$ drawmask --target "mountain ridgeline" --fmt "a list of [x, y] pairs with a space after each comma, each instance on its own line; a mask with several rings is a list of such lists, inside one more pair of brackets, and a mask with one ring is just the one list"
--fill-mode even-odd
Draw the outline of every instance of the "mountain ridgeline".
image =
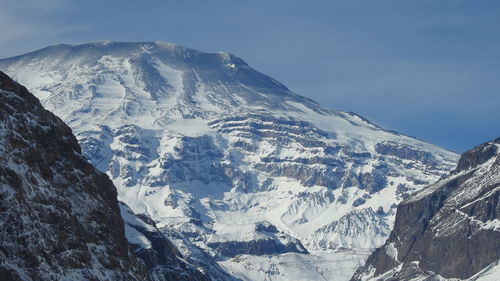
[[[428, 185], [447, 175], [456, 165], [459, 155], [423, 141], [378, 127], [356, 114], [329, 109], [292, 92], [279, 82], [253, 69], [241, 59], [226, 53], [205, 53], [165, 42], [101, 42], [78, 45], [56, 45], [16, 57], [0, 60], [0, 68], [28, 87], [48, 110], [52, 111], [71, 127], [82, 147], [83, 153], [97, 169], [108, 174], [117, 188], [119, 200], [129, 206], [131, 211], [151, 220], [149, 225], [166, 235], [188, 262], [214, 279], [313, 280], [317, 277], [347, 281], [372, 248], [383, 245], [393, 226], [397, 204]], [[350, 252], [346, 263], [336, 258]], [[301, 268], [290, 276], [290, 268]]]

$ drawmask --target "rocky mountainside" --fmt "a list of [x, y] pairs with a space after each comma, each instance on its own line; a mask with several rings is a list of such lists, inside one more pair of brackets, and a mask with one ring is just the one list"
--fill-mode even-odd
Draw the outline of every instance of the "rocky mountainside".
[[[180, 254], [165, 236], [130, 211], [123, 217], [127, 219], [125, 227], [120, 210], [124, 213], [125, 205], [118, 206], [116, 189], [107, 175], [96, 170], [85, 158], [70, 128], [54, 115], [43, 108], [38, 99], [6, 75], [0, 71], [0, 226], [0, 280], [107, 280], [152, 280], [159, 281], [182, 280], [209, 280], [206, 276], [184, 262]], [[139, 259], [129, 249], [129, 243], [133, 246]], [[136, 245], [150, 242], [141, 248]]]
[[444, 280], [444, 278], [456, 278], [474, 280], [500, 280], [500, 138], [477, 147], [464, 153], [452, 174], [409, 198], [398, 206], [394, 229], [384, 246], [376, 250], [368, 259], [367, 264], [358, 270], [352, 280]]
[[[210, 54], [163, 42], [126, 43], [102, 42], [79, 45], [57, 45], [17, 57], [0, 60], [0, 68], [28, 86], [47, 108], [66, 121], [75, 133], [85, 154], [97, 168], [109, 175], [117, 187], [119, 200], [124, 202], [136, 213], [149, 216], [160, 230], [169, 236], [181, 253], [205, 271], [220, 272], [214, 267], [217, 261], [230, 273], [243, 279], [252, 279], [258, 264], [273, 261], [278, 265], [259, 275], [272, 280], [284, 279], [283, 271], [299, 262], [303, 264], [308, 276], [344, 274], [364, 259], [366, 251], [383, 244], [392, 228], [397, 203], [448, 173], [459, 159], [456, 154], [417, 139], [382, 129], [356, 114], [328, 109], [308, 99], [293, 93], [277, 81], [254, 70], [241, 59], [226, 53]], [[319, 265], [317, 261], [327, 261], [338, 251], [362, 251], [351, 256], [358, 257], [345, 267]]]
[[116, 190], [108, 176], [94, 169], [82, 155], [78, 144], [69, 127], [51, 113], [43, 109], [39, 101], [24, 88], [0, 72], [0, 250], [0, 280], [144, 280], [146, 276], [145, 268], [130, 254], [116, 197]]

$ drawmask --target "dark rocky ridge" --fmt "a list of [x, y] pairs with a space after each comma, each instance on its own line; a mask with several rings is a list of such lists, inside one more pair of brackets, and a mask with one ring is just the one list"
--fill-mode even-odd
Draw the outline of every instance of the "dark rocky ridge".
[[[464, 152], [457, 165], [457, 167], [454, 172], [455, 173], [479, 166], [493, 157], [498, 153], [498, 148], [490, 143], [486, 143], [468, 151]], [[492, 141], [492, 143], [500, 143], [500, 137]]]
[[[265, 255], [289, 253], [293, 252], [296, 253], [308, 254], [308, 252], [298, 240], [294, 239], [283, 233], [279, 233], [276, 230], [276, 233], [268, 233], [268, 239], [257, 239], [249, 241], [235, 241], [213, 242], [209, 242], [208, 246], [214, 249], [218, 255], [225, 257], [234, 257], [240, 255]], [[283, 242], [279, 239], [287, 240], [289, 241]]]
[[449, 177], [430, 186], [398, 206], [394, 229], [384, 246], [376, 250], [368, 259], [365, 265], [358, 270], [351, 280], [410, 280], [414, 278], [427, 278], [432, 281], [440, 276], [446, 278], [469, 278], [488, 266], [500, 260], [500, 228], [497, 223], [500, 216], [500, 137], [464, 153], [456, 168]]

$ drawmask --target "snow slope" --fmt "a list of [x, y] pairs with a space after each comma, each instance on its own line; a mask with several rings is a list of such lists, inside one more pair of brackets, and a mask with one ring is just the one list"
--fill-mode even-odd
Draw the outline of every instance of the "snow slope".
[[228, 266], [237, 256], [244, 255], [249, 263], [263, 255], [274, 255], [277, 259], [289, 260], [291, 253], [305, 259], [317, 259], [309, 252], [362, 251], [383, 245], [393, 225], [396, 205], [414, 192], [446, 175], [454, 166], [458, 158], [456, 154], [420, 140], [381, 128], [353, 113], [331, 110], [294, 93], [275, 80], [254, 70], [241, 59], [226, 53], [210, 54], [163, 42], [121, 43], [115, 41], [77, 45], [56, 45], [17, 57], [0, 60], [0, 68], [23, 83], [39, 97], [44, 106], [67, 122], [79, 140], [85, 154], [95, 166], [109, 175], [117, 186], [119, 199], [131, 207], [133, 211], [151, 217], [160, 229], [164, 229], [183, 254], [194, 259], [207, 255]]

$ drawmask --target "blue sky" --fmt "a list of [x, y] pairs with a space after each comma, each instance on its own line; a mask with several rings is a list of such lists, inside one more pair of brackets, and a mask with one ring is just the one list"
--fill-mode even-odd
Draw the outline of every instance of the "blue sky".
[[500, 135], [500, 1], [431, 0], [325, 1], [310, 0], [296, 1], [292, 0], [254, 1], [232, 0], [140, 1], [2, 0], [0, 14], [0, 58], [9, 57], [57, 43], [78, 43], [107, 40], [130, 41], [167, 41], [210, 52], [226, 51], [241, 57], [256, 69], [275, 78], [297, 93], [311, 98], [328, 107], [356, 112], [385, 127], [415, 136], [458, 152], [465, 150]]

